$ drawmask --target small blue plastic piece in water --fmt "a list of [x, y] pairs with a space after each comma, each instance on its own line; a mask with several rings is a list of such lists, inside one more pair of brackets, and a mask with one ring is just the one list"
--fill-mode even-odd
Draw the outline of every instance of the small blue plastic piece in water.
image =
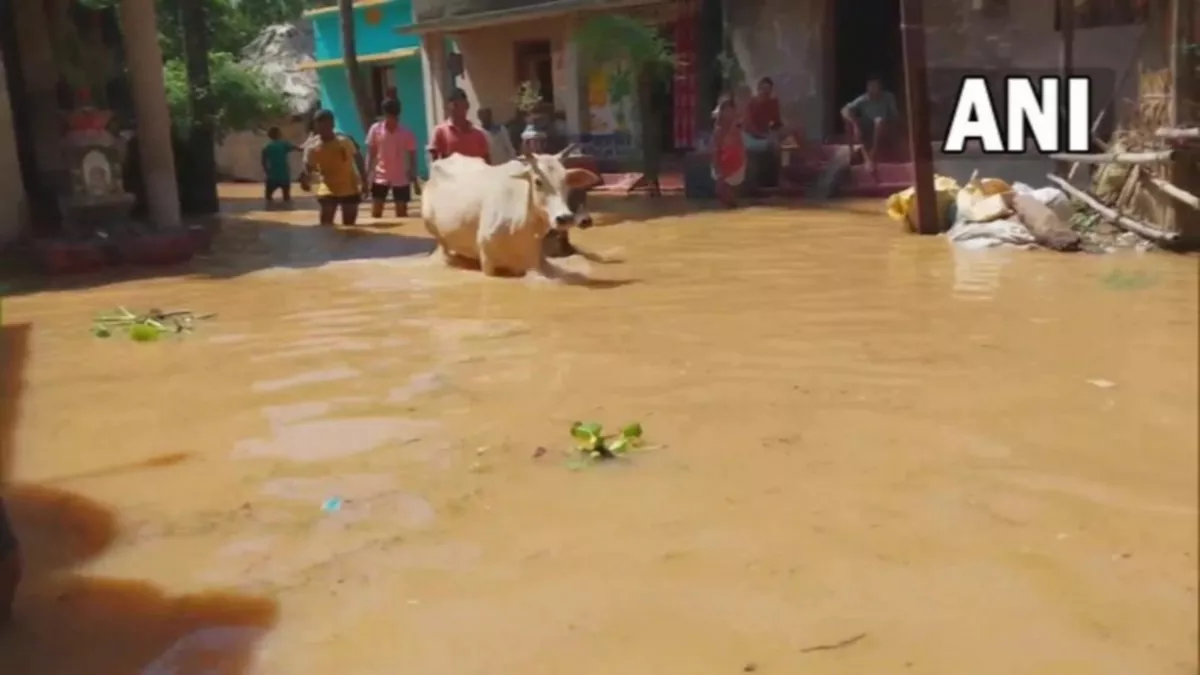
[[326, 499], [322, 506], [322, 510], [326, 512], [334, 512], [339, 511], [343, 504], [343, 499], [336, 497]]

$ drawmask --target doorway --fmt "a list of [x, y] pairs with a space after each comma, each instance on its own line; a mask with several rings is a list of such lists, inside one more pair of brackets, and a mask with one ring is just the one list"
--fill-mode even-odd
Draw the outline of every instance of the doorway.
[[519, 86], [525, 82], [529, 82], [538, 87], [539, 93], [544, 103], [554, 105], [554, 90], [552, 56], [552, 47], [549, 40], [528, 40], [514, 43], [514, 65], [515, 85]]
[[830, 38], [833, 43], [833, 66], [832, 107], [833, 131], [839, 134], [846, 132], [840, 112], [841, 108], [864, 92], [867, 79], [873, 75], [881, 77], [885, 88], [894, 94], [903, 115], [904, 87], [900, 0], [857, 0], [850, 2], [830, 1], [829, 6], [833, 13]]

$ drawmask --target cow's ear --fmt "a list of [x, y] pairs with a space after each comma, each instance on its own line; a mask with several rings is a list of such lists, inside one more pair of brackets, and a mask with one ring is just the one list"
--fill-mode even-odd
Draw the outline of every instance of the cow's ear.
[[567, 170], [566, 175], [566, 184], [569, 189], [589, 189], [601, 183], [602, 179], [595, 173], [587, 169], [581, 168], [572, 168]]
[[533, 172], [532, 168], [522, 164], [515, 167], [514, 171], [510, 174], [512, 178], [520, 180], [528, 180], [533, 176]]

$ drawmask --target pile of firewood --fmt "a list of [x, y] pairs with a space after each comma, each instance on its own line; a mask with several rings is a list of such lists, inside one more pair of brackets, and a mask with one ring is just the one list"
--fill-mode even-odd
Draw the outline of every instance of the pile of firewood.
[[1097, 165], [1089, 190], [1081, 190], [1059, 176], [1051, 176], [1050, 180], [1081, 205], [1084, 219], [1098, 219], [1168, 250], [1196, 244], [1190, 240], [1185, 226], [1189, 218], [1200, 217], [1200, 148], [1200, 128], [1167, 126], [1170, 115], [1167, 105], [1169, 82], [1163, 71], [1143, 73], [1141, 84], [1143, 96], [1124, 125], [1104, 147], [1105, 153], [1082, 155], [1056, 155], [1056, 159], [1074, 163], [1071, 174], [1082, 164]]

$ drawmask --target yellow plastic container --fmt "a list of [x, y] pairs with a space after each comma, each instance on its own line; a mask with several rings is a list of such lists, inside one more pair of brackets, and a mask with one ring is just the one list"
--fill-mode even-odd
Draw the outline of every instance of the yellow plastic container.
[[[886, 210], [889, 217], [898, 222], [904, 223], [906, 228], [910, 233], [918, 230], [913, 218], [916, 211], [916, 203], [915, 188], [910, 187], [889, 197], [886, 203]], [[937, 201], [937, 208], [940, 230], [944, 231], [950, 227], [950, 207], [954, 202], [960, 190], [959, 184], [953, 179], [944, 176], [934, 175], [934, 188]]]

